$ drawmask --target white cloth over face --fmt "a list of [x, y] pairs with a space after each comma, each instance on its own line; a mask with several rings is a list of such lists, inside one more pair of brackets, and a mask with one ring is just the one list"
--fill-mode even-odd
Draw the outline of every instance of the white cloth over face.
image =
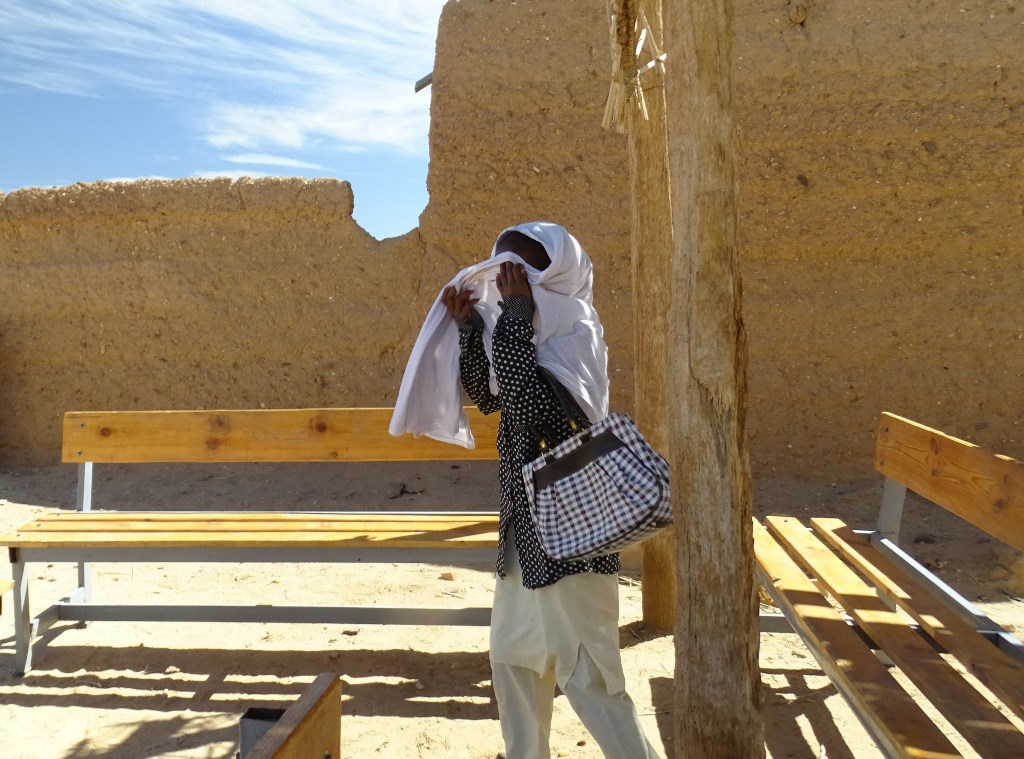
[[[532, 222], [511, 227], [501, 232], [517, 231], [543, 244], [552, 263], [542, 272], [525, 265], [535, 304], [534, 325], [538, 364], [546, 368], [570, 391], [592, 422], [605, 417], [608, 411], [607, 349], [600, 320], [592, 304], [593, 270], [591, 260], [576, 238], [559, 225], [548, 222]], [[425, 320], [407, 363], [389, 430], [392, 435], [411, 433], [471, 448], [475, 443], [463, 408], [459, 374], [459, 329], [441, 300], [442, 289]], [[502, 262], [526, 263], [512, 252], [499, 252], [496, 242], [489, 259], [461, 270], [449, 284], [460, 290], [471, 289], [479, 300], [475, 307], [483, 319], [485, 348], [490, 359], [493, 329], [501, 312], [498, 304], [500, 297], [495, 280]], [[492, 373], [492, 392], [497, 392]]]

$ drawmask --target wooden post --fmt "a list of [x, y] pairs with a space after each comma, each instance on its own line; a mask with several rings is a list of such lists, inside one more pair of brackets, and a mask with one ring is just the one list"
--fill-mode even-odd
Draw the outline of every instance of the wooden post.
[[733, 0], [680, 0], [664, 3], [664, 46], [667, 53], [665, 95], [674, 248], [668, 280], [667, 394], [673, 488], [676, 507], [677, 569], [675, 731], [676, 757], [736, 759], [764, 756], [758, 652], [757, 597], [753, 563], [751, 487], [745, 440], [746, 345], [741, 315], [740, 283], [736, 234], [736, 151], [732, 114]]
[[[628, 108], [631, 188], [633, 199], [632, 252], [634, 308], [635, 398], [634, 412], [637, 423], [657, 450], [671, 461], [672, 439], [670, 434], [667, 371], [667, 318], [671, 296], [670, 273], [673, 250], [671, 206], [669, 192], [668, 148], [665, 115], [664, 74], [659, 66], [644, 73], [641, 79], [647, 116], [636, 106]], [[669, 530], [642, 544], [643, 620], [648, 629], [670, 632], [675, 624], [676, 591], [674, 530]], [[662, 38], [661, 0], [643, 0], [633, 6], [636, 12], [644, 13], [659, 46]], [[645, 62], [652, 57], [649, 49], [641, 52], [639, 62]]]

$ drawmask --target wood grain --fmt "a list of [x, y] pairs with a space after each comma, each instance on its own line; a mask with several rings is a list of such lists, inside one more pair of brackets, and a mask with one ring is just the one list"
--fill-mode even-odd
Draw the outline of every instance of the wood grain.
[[793, 620], [827, 675], [841, 690], [861, 717], [871, 725], [872, 733], [884, 743], [892, 755], [917, 759], [960, 756], [954, 747], [911, 697], [900, 686], [867, 645], [850, 627], [794, 561], [760, 524], [754, 521], [754, 548], [762, 582], [770, 583], [790, 612], [786, 617]]
[[1024, 736], [987, 700], [952, 668], [935, 649], [909, 627], [906, 616], [889, 608], [873, 589], [798, 520], [787, 517], [768, 517], [766, 521], [771, 531], [803, 567], [815, 575], [832, 596], [981, 755], [995, 759], [1024, 756]]
[[1024, 550], [1024, 464], [1013, 459], [988, 452], [972, 444], [890, 413], [883, 413], [878, 426], [876, 441], [875, 464], [877, 470], [1019, 550]]
[[18, 531], [0, 537], [0, 545], [28, 548], [119, 547], [322, 547], [357, 548], [385, 547], [392, 548], [497, 548], [498, 514], [479, 514], [460, 517], [445, 514], [434, 518], [425, 514], [405, 515], [385, 514], [291, 514], [222, 512], [168, 513], [138, 512], [70, 512], [40, 518], [21, 527]]
[[831, 518], [811, 518], [811, 526], [877, 587], [881, 589], [921, 626], [937, 643], [956, 657], [973, 674], [1019, 716], [1024, 718], [1024, 668], [981, 636], [974, 628], [947, 607], [921, 583], [889, 560], [870, 544], [866, 536], [854, 533], [842, 520]]
[[249, 462], [496, 460], [497, 414], [485, 416], [474, 408], [466, 408], [478, 447], [472, 449], [409, 435], [394, 437], [388, 431], [393, 408], [324, 408], [255, 410], [69, 412], [64, 416], [62, 461], [74, 463], [90, 461], [102, 463]]
[[341, 682], [339, 677], [332, 673], [323, 673], [318, 676], [246, 755], [246, 759], [341, 759]]

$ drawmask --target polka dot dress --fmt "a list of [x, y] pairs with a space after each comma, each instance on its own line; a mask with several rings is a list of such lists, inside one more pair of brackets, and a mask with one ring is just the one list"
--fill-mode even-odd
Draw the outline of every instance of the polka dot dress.
[[505, 298], [492, 338], [493, 367], [499, 390], [498, 395], [492, 394], [489, 383], [490, 363], [484, 349], [482, 319], [476, 314], [459, 322], [461, 382], [469, 397], [485, 415], [501, 410], [498, 434], [500, 500], [497, 574], [504, 579], [505, 540], [510, 525], [514, 525], [514, 535], [525, 588], [535, 589], [551, 585], [563, 577], [584, 572], [615, 574], [621, 568], [618, 553], [581, 561], [556, 561], [547, 556], [541, 549], [529, 511], [521, 467], [541, 454], [535, 430], [543, 430], [552, 438], [549, 442], [552, 447], [572, 435], [570, 426], [551, 388], [538, 373], [532, 323], [534, 308], [533, 300], [522, 295]]

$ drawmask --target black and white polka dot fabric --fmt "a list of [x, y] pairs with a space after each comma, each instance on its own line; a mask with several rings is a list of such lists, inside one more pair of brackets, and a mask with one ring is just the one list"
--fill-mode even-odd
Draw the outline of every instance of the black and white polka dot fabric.
[[489, 385], [490, 364], [483, 346], [483, 323], [478, 313], [459, 322], [461, 382], [469, 397], [485, 415], [501, 410], [497, 443], [499, 456], [500, 506], [497, 574], [504, 578], [505, 539], [510, 525], [514, 526], [514, 535], [525, 587], [532, 589], [548, 586], [563, 577], [584, 572], [615, 574], [621, 568], [618, 553], [578, 561], [555, 561], [542, 552], [528, 508], [521, 467], [539, 455], [539, 445], [530, 428], [541, 429], [553, 435], [552, 446], [570, 437], [573, 433], [551, 388], [538, 372], [532, 325], [534, 306], [532, 299], [513, 295], [500, 304], [502, 310], [492, 335], [492, 353], [499, 394], [494, 396]]

